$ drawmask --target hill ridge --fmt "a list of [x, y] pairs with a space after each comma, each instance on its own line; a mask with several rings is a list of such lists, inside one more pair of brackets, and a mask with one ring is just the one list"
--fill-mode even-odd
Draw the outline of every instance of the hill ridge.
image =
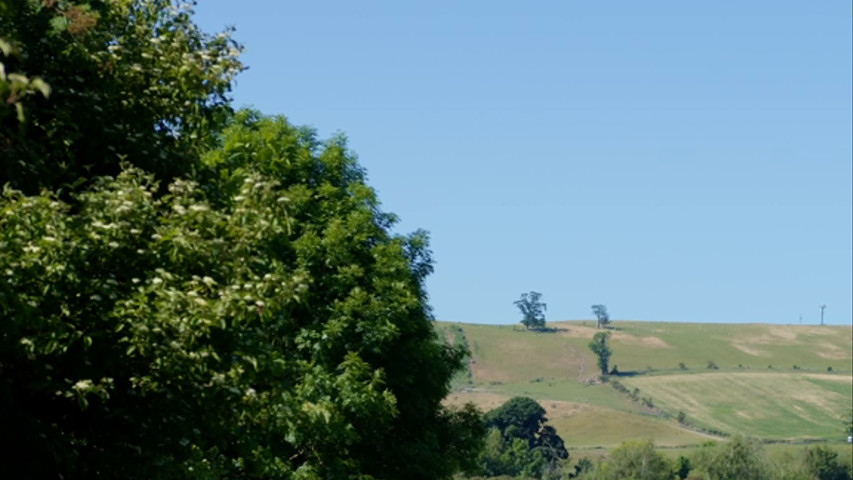
[[491, 325], [439, 322], [438, 327], [449, 341], [464, 341], [471, 352], [468, 372], [458, 378], [448, 403], [472, 401], [486, 410], [513, 396], [526, 395], [539, 401], [568, 445], [579, 448], [616, 445], [629, 438], [652, 439], [662, 446], [683, 446], [700, 444], [708, 439], [742, 432], [769, 441], [840, 441], [843, 437], [843, 417], [849, 416], [853, 397], [853, 328], [839, 325], [788, 325], [755, 323], [615, 322], [611, 344], [614, 353], [610, 364], [631, 375], [611, 376], [608, 382], [598, 380], [594, 357], [586, 345], [597, 330], [591, 320], [549, 322], [550, 331], [534, 332], [515, 325]]

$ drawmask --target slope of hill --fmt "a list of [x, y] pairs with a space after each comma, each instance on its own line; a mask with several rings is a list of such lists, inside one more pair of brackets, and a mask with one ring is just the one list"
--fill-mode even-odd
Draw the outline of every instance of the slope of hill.
[[[695, 324], [632, 322], [615, 322], [611, 343], [613, 354], [610, 365], [617, 365], [622, 375], [610, 377], [610, 383], [599, 382], [595, 357], [586, 346], [596, 331], [592, 322], [562, 322], [549, 324], [550, 332], [529, 332], [520, 327], [439, 323], [439, 327], [451, 342], [466, 342], [471, 352], [470, 370], [458, 378], [455, 391], [448, 399], [451, 404], [471, 401], [487, 411], [514, 395], [528, 395], [539, 401], [568, 445], [577, 448], [611, 447], [629, 439], [652, 439], [660, 446], [696, 445], [716, 436], [744, 433], [770, 441], [843, 440], [843, 422], [853, 407], [853, 328], [838, 326], [791, 326], [752, 324]], [[682, 423], [676, 420], [683, 411]]]

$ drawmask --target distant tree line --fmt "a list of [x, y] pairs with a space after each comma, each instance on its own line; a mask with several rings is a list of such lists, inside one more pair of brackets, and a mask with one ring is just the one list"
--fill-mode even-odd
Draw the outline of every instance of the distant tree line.
[[853, 476], [853, 457], [848, 449], [846, 456], [839, 455], [837, 451], [822, 445], [803, 447], [794, 454], [771, 460], [760, 441], [749, 437], [737, 436], [726, 442], [707, 442], [692, 453], [671, 458], [659, 452], [652, 441], [627, 441], [598, 459], [582, 458], [573, 463], [564, 458], [553, 468], [538, 472], [504, 473], [499, 477], [481, 473], [465, 478], [476, 479], [489, 478], [516, 479], [645, 480], [850, 480]]

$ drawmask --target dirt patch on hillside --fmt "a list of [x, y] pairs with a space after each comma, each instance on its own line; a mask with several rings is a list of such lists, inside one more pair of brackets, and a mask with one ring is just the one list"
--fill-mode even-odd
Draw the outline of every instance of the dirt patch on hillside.
[[550, 400], [537, 400], [546, 411], [546, 415], [549, 419], [564, 418], [568, 418], [585, 412], [593, 408], [586, 404], [562, 401]]
[[[838, 402], [839, 395], [833, 392], [828, 392], [824, 390], [817, 391], [813, 391], [809, 389], [802, 389], [792, 394], [792, 397], [797, 400], [811, 405], [822, 410], [829, 412], [833, 412]], [[792, 405], [799, 410], [803, 410], [798, 405]]]
[[828, 343], [822, 343], [817, 345], [817, 355], [823, 358], [836, 360], [841, 359], [851, 358], [851, 352], [844, 349], [834, 344]]
[[621, 332], [614, 332], [612, 337], [613, 341], [617, 341], [621, 343], [636, 345], [648, 348], [654, 348], [658, 349], [669, 348], [674, 348], [659, 337], [651, 336], [640, 337], [631, 335]]
[[819, 336], [824, 337], [838, 337], [841, 332], [836, 328], [832, 328], [813, 326], [767, 326], [762, 333], [749, 336], [739, 336], [736, 341], [740, 343], [771, 345], [793, 345], [807, 343], [810, 341], [807, 337]]
[[[615, 330], [609, 330], [612, 336], [611, 339], [622, 343], [641, 346], [649, 348], [674, 348], [660, 338], [655, 336], [646, 336], [642, 337], [633, 335]], [[592, 339], [596, 333], [608, 330], [603, 330], [590, 327], [571, 325], [571, 326], [560, 328], [557, 332], [559, 335], [571, 338], [575, 338]], [[593, 326], [595, 322], [590, 322]]]
[[[445, 399], [443, 403], [448, 406], [460, 407], [467, 403], [472, 403], [484, 412], [491, 410], [500, 406], [512, 397], [508, 395], [499, 394], [481, 391], [468, 391], [452, 393]], [[552, 400], [536, 400], [546, 411], [547, 418], [567, 418], [597, 408], [586, 404], [572, 402]]]
[[472, 403], [478, 407], [482, 411], [488, 411], [498, 407], [508, 400], [511, 396], [486, 392], [470, 391], [464, 392], [457, 392], [449, 394], [442, 403], [448, 406], [460, 407], [468, 403]]
[[732, 346], [745, 353], [755, 356], [769, 356], [768, 352], [751, 347], [738, 343], [732, 343]]
[[763, 334], [748, 336], [739, 336], [736, 341], [740, 344], [761, 345], [787, 345], [796, 344], [796, 335], [792, 336], [773, 335], [768, 333], [763, 333]]
[[797, 339], [798, 332], [793, 329], [789, 327], [778, 326], [768, 327], [768, 333], [773, 336], [789, 341]]
[[[498, 368], [490, 368], [486, 365], [488, 362], [479, 361], [475, 359], [470, 361], [469, 365], [473, 378], [478, 382], [506, 382], [510, 380], [510, 375]], [[527, 358], [522, 358], [518, 361], [525, 361]]]
[[[850, 327], [833, 326], [829, 327], [823, 326], [798, 326], [796, 327], [788, 327], [796, 330], [795, 331], [799, 334], [813, 336], [825, 336], [834, 337], [839, 336], [839, 330], [841, 329], [846, 330], [846, 334], [849, 336], [851, 332]], [[781, 329], [785, 327], [775, 327]]]
[[806, 376], [814, 379], [831, 381], [843, 383], [853, 383], [853, 377], [849, 376], [842, 375], [828, 374], [807, 374]]
[[[611, 339], [625, 344], [636, 345], [649, 348], [674, 348], [660, 338], [655, 336], [646, 336], [642, 337], [633, 335], [615, 330], [609, 330], [612, 336]], [[597, 332], [608, 331], [594, 328], [595, 322], [590, 321], [590, 327], [573, 325], [560, 328], [556, 331], [559, 335], [571, 338], [575, 338], [592, 339]]]
[[[561, 336], [572, 338], [580, 338], [591, 339], [599, 330], [593, 327], [580, 326], [574, 325], [567, 326], [558, 327], [557, 334]], [[594, 326], [594, 322], [591, 322]]]

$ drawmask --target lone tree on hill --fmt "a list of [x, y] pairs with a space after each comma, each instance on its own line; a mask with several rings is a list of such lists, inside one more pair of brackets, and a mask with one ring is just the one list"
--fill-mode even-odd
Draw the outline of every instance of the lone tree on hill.
[[514, 302], [521, 312], [523, 316], [521, 323], [529, 330], [541, 330], [545, 328], [545, 320], [544, 311], [547, 310], [547, 305], [540, 301], [542, 296], [539, 292], [532, 291], [528, 293], [522, 293], [520, 299]]
[[602, 375], [608, 375], [609, 358], [612, 356], [612, 351], [607, 343], [611, 333], [609, 332], [599, 332], [594, 335], [593, 339], [589, 344], [590, 350], [598, 356], [597, 366], [601, 369]]
[[608, 314], [606, 306], [601, 304], [596, 304], [591, 306], [592, 312], [596, 316], [597, 320], [596, 328], [601, 328], [609, 324], [610, 322], [609, 314]]

